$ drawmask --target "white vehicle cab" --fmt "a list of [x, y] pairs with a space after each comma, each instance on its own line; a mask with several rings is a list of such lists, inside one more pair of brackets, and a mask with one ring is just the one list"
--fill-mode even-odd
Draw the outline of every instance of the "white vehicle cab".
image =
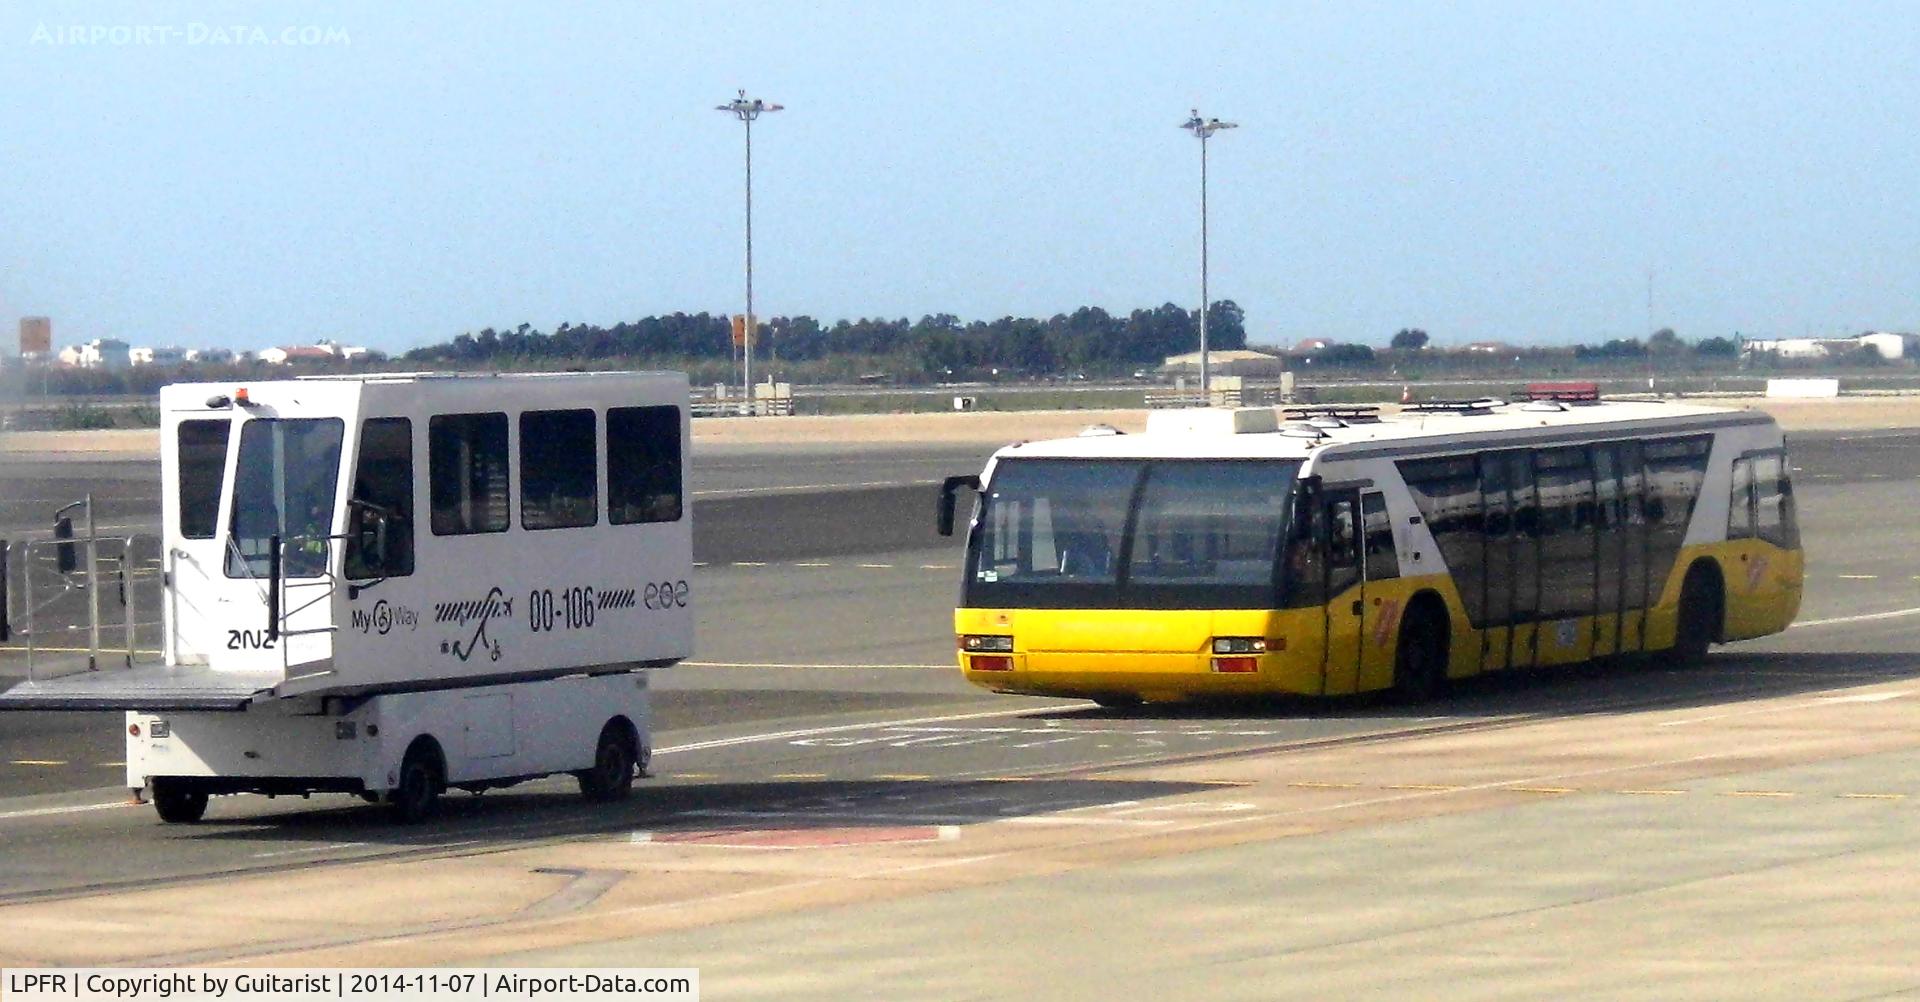
[[0, 709], [127, 710], [127, 784], [147, 790], [166, 821], [197, 820], [211, 794], [347, 792], [389, 802], [408, 820], [426, 815], [443, 788], [485, 789], [553, 773], [574, 773], [590, 798], [623, 796], [650, 756], [646, 669], [674, 664], [692, 653], [691, 536], [683, 473], [688, 449], [687, 379], [679, 373], [576, 373], [509, 375], [376, 375], [251, 383], [170, 385], [161, 391], [163, 537], [160, 542], [164, 636], [159, 661], [116, 670], [40, 671], [0, 697]]

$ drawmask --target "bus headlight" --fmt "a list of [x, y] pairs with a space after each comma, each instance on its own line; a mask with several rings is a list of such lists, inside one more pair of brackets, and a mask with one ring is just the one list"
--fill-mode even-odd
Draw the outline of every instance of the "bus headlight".
[[1012, 636], [1004, 635], [960, 635], [959, 640], [960, 649], [969, 653], [1011, 653], [1014, 649]]
[[1212, 653], [1237, 655], [1266, 653], [1268, 649], [1267, 641], [1263, 638], [1251, 637], [1218, 637], [1212, 641]]

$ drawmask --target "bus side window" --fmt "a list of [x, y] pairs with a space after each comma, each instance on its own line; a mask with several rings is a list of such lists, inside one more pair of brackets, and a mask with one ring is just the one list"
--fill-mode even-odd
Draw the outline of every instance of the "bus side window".
[[1363, 495], [1362, 510], [1364, 529], [1366, 577], [1370, 582], [1398, 578], [1398, 563], [1391, 523], [1382, 493], [1373, 492]]
[[520, 416], [521, 527], [531, 530], [592, 526], [598, 523], [596, 452], [596, 415], [592, 409], [525, 411]]
[[1799, 544], [1797, 526], [1792, 508], [1791, 489], [1784, 455], [1779, 452], [1753, 457], [1752, 468], [1755, 520], [1755, 533], [1760, 539], [1785, 548], [1797, 548]]
[[455, 535], [506, 531], [509, 526], [508, 447], [508, 422], [505, 413], [435, 415], [429, 419], [429, 447], [431, 526], [434, 535]]
[[683, 512], [682, 489], [681, 421], [680, 409], [672, 406], [610, 408], [607, 412], [608, 517], [612, 524], [679, 522]]
[[411, 423], [408, 418], [370, 418], [363, 423], [349, 509], [345, 559], [345, 576], [355, 580], [408, 576], [414, 572], [413, 507], [414, 500]]
[[1752, 504], [1752, 491], [1754, 480], [1753, 460], [1746, 458], [1735, 459], [1732, 467], [1731, 488], [1729, 500], [1729, 518], [1727, 532], [1727, 539], [1753, 538], [1754, 534], [1754, 512]]
[[1361, 581], [1361, 563], [1354, 501], [1350, 495], [1328, 501], [1325, 543], [1327, 574], [1327, 598], [1332, 599]]

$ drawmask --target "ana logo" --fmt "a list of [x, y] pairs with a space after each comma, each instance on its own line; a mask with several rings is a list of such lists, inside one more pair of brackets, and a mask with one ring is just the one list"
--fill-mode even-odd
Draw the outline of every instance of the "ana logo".
[[437, 603], [435, 607], [435, 622], [461, 625], [474, 624], [474, 630], [464, 643], [458, 640], [441, 641], [441, 653], [452, 654], [464, 663], [481, 650], [487, 651], [490, 660], [498, 661], [502, 655], [501, 644], [488, 636], [488, 625], [496, 617], [509, 618], [512, 613], [512, 602], [498, 586], [491, 588], [485, 597], [476, 601]]

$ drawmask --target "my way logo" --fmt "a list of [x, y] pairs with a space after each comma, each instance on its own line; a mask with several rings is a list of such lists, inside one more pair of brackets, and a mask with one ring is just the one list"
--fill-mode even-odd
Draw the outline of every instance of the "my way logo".
[[386, 599], [377, 601], [370, 611], [355, 609], [351, 611], [351, 627], [364, 635], [374, 633], [384, 636], [396, 628], [410, 631], [418, 629], [418, 614], [406, 606], [390, 604]]
[[490, 660], [498, 661], [502, 655], [502, 646], [488, 635], [488, 625], [494, 618], [510, 618], [512, 614], [512, 602], [497, 585], [490, 589], [484, 598], [478, 600], [436, 603], [434, 617], [436, 622], [464, 626], [473, 625], [473, 631], [464, 642], [459, 640], [443, 641], [440, 646], [442, 654], [450, 654], [465, 662], [481, 651], [486, 651]]

